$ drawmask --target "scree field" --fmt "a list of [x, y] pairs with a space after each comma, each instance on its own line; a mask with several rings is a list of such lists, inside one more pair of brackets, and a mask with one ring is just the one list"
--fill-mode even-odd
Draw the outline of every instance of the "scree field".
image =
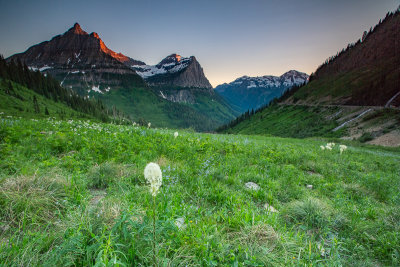
[[[155, 162], [160, 165], [163, 176], [160, 192], [156, 197], [156, 259], [159, 266], [393, 266], [400, 265], [400, 149], [373, 147], [332, 139], [296, 139], [254, 136], [201, 134], [181, 130], [175, 139], [174, 131], [133, 126], [122, 126], [84, 121], [61, 121], [53, 119], [25, 119], [3, 115], [0, 118], [0, 265], [25, 266], [153, 266], [153, 252], [152, 197], [142, 171], [148, 162]], [[328, 142], [336, 142], [332, 150], [319, 148]], [[347, 144], [347, 149], [340, 154], [339, 144]]]

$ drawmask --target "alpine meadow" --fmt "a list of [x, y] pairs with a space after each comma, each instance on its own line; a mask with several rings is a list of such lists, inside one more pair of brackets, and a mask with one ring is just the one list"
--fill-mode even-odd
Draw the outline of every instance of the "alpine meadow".
[[[109, 3], [71, 0], [69, 4], [46, 1], [19, 5], [9, 0], [0, 3], [5, 15], [1, 18], [0, 63], [0, 266], [346, 266], [400, 266], [400, 6], [391, 0], [357, 2], [351, 1], [320, 2], [287, 0], [278, 2], [249, 1], [188, 2], [178, 1], [155, 1], [151, 5], [138, 1]], [[88, 29], [96, 28], [105, 33], [85, 32], [77, 20]], [[111, 50], [105, 42], [123, 51]], [[187, 56], [177, 55], [176, 50], [183, 51]]]

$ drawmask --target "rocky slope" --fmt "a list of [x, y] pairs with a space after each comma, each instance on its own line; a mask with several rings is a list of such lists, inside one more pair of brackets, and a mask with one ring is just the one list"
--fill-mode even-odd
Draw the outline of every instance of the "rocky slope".
[[208, 95], [212, 98], [215, 94], [211, 85], [206, 77], [200, 64], [194, 56], [188, 57], [183, 57], [177, 54], [171, 54], [156, 65], [130, 65], [148, 84], [154, 88], [156, 93], [161, 97], [170, 101], [174, 102], [195, 104], [197, 100], [197, 94], [199, 93]]
[[11, 56], [7, 60], [19, 60], [27, 65], [32, 69], [51, 74], [52, 76], [61, 81], [61, 84], [70, 88], [74, 89], [81, 94], [93, 91], [99, 93], [103, 93], [110, 90], [113, 86], [121, 86], [121, 75], [125, 76], [139, 84], [144, 82], [128, 65], [133, 64], [140, 65], [144, 63], [115, 52], [108, 48], [100, 38], [98, 34], [94, 32], [89, 34], [83, 30], [77, 22], [75, 25], [62, 35], [56, 36], [49, 41], [46, 41], [31, 47], [25, 52]]
[[261, 106], [269, 103], [272, 99], [280, 96], [284, 91], [293, 86], [302, 84], [307, 82], [309, 76], [305, 73], [300, 72], [293, 70], [291, 70], [278, 77], [276, 76], [271, 76], [253, 77], [243, 76], [228, 84], [223, 84], [216, 87], [215, 90], [225, 98], [229, 102], [239, 107], [242, 112], [260, 107]]
[[211, 89], [212, 87], [208, 80], [205, 76], [202, 67], [194, 56], [188, 57], [182, 57], [177, 54], [171, 54], [165, 58], [159, 63], [153, 66], [147, 65], [132, 65], [132, 68], [150, 84], [158, 86], [173, 86], [187, 88], [198, 88]]

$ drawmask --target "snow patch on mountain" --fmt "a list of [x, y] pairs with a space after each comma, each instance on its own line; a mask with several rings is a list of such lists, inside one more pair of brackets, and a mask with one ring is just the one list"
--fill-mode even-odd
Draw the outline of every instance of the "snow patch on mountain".
[[131, 68], [133, 68], [136, 72], [140, 76], [145, 79], [156, 75], [165, 74], [169, 74], [176, 73], [186, 68], [189, 64], [192, 58], [188, 57], [180, 57], [177, 59], [171, 55], [156, 65], [132, 65]]
[[44, 66], [39, 68], [39, 67], [31, 66], [27, 67], [31, 70], [34, 71], [40, 70], [38, 71], [42, 72], [48, 69], [50, 69], [54, 68], [46, 65]]
[[103, 94], [103, 93], [100, 89], [100, 85], [97, 86], [93, 85], [91, 89], [88, 90], [88, 92], [92, 91], [95, 92]]

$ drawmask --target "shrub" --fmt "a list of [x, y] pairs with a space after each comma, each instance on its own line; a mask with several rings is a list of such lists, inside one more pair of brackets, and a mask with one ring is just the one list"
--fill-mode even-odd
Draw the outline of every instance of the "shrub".
[[89, 188], [100, 189], [104, 189], [108, 187], [117, 176], [118, 174], [118, 169], [116, 165], [116, 164], [109, 162], [105, 162], [105, 163], [98, 165], [95, 166], [90, 169], [87, 176], [88, 176], [88, 184]]
[[373, 140], [373, 137], [371, 133], [369, 132], [365, 132], [358, 140], [363, 143]]
[[0, 206], [2, 207], [0, 210], [0, 220], [7, 223], [12, 226], [20, 225], [23, 221], [24, 223], [47, 224], [53, 220], [57, 213], [64, 209], [64, 205], [66, 196], [65, 189], [67, 185], [64, 180], [57, 176], [55, 178], [30, 176], [21, 176], [19, 177], [11, 177], [4, 180], [0, 185]]
[[331, 212], [330, 208], [327, 204], [320, 200], [315, 198], [307, 198], [309, 199], [298, 201], [294, 201], [288, 204], [288, 206], [284, 209], [282, 214], [286, 220], [291, 223], [296, 223], [304, 225], [311, 229], [322, 229], [328, 225]]

